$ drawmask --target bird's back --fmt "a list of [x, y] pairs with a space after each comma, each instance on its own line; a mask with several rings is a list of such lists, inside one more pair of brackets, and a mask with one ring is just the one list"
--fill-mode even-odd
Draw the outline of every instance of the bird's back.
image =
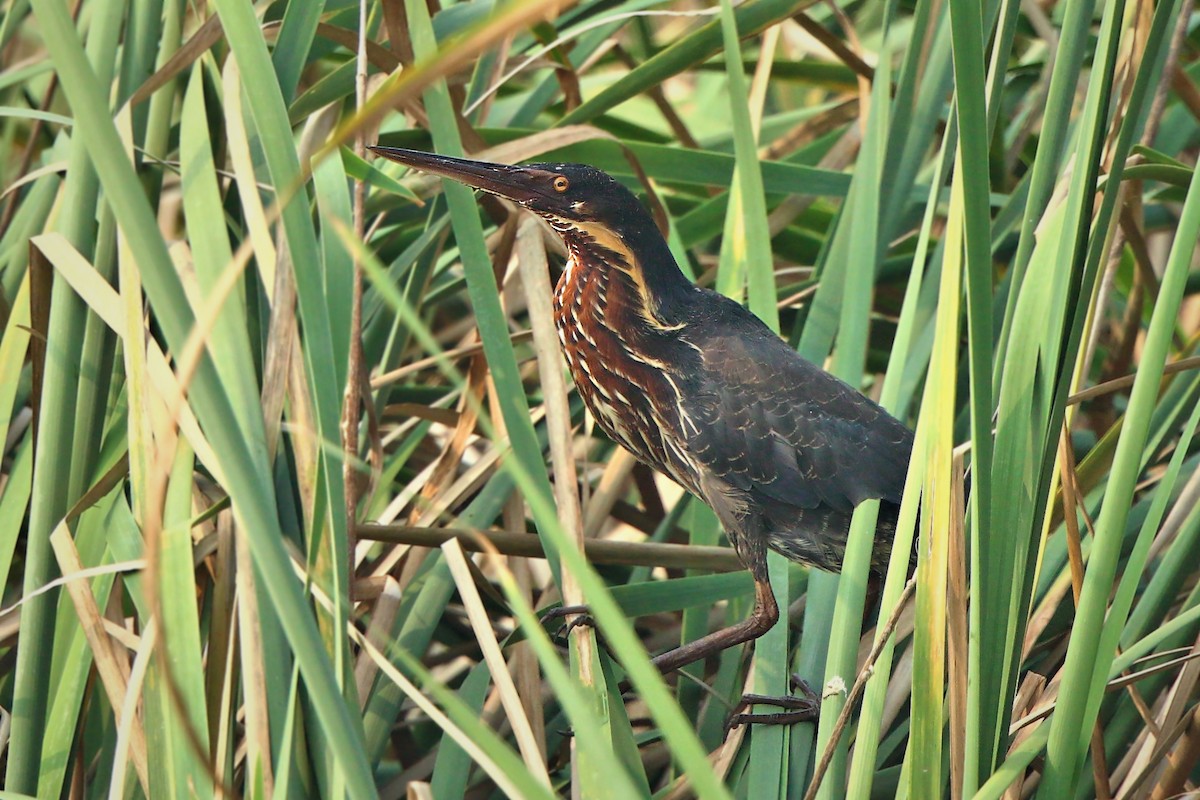
[[[880, 572], [886, 565], [913, 442], [912, 432], [866, 396], [804, 359], [742, 306], [712, 292], [698, 290], [689, 324], [679, 331], [680, 340], [699, 354], [701, 367], [687, 382], [684, 409], [696, 427], [688, 446], [706, 477], [706, 500], [716, 508], [731, 536], [756, 539], [734, 545], [759, 551], [763, 543], [791, 559], [827, 570], [840, 570], [853, 508], [866, 499], [882, 500], [872, 567]], [[748, 560], [758, 560], [757, 551]]]

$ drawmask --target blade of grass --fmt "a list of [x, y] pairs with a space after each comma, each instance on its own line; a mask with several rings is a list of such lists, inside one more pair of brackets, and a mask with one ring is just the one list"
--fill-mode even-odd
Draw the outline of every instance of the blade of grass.
[[906, 757], [909, 796], [933, 799], [941, 797], [943, 782], [942, 736], [946, 630], [945, 594], [950, 516], [952, 512], [951, 461], [954, 444], [952, 425], [957, 368], [960, 281], [963, 259], [965, 209], [963, 163], [958, 162], [952, 180], [945, 255], [939, 291], [937, 330], [928, 388], [923, 399], [921, 420], [930, 419], [924, 456], [926, 468], [923, 492], [917, 579], [916, 624], [913, 643], [914, 655], [911, 737]]
[[206, 756], [208, 751], [208, 725], [203, 688], [201, 628], [193, 593], [175, 591], [175, 587], [191, 585], [194, 581], [193, 552], [191, 531], [193, 454], [181, 439], [172, 469], [159, 554], [160, 563], [157, 572], [161, 585], [159, 589], [162, 639], [158, 643], [158, 654], [147, 678], [147, 724], [150, 732], [149, 741], [156, 765], [152, 772], [151, 794], [178, 797], [192, 791], [207, 796], [213, 791], [207, 759], [200, 759], [189, 738], [195, 735]]
[[[542, 455], [530, 422], [529, 407], [519, 383], [518, 368], [507, 331], [506, 319], [497, 294], [495, 278], [484, 240], [478, 209], [471, 189], [447, 180], [444, 188], [467, 278], [467, 287], [492, 379], [495, 383], [505, 426], [514, 454], [533, 478], [532, 490], [548, 502], [552, 494]], [[433, 137], [438, 152], [446, 155], [463, 156], [456, 119], [444, 81], [437, 80], [425, 91]], [[412, 32], [414, 52], [419, 59], [431, 58], [437, 46], [428, 10], [423, 4], [405, 0]], [[546, 538], [545, 543], [557, 582], [559, 574], [552, 540]], [[540, 533], [549, 520], [535, 516]]]
[[29, 303], [29, 280], [27, 272], [12, 303], [12, 309], [0, 335], [0, 431], [7, 433], [10, 429], [18, 393], [21, 387], [21, 378], [29, 345], [30, 308]]
[[[841, 309], [837, 345], [830, 371], [853, 385], [861, 383], [867, 349], [876, 265], [883, 249], [879, 241], [880, 209], [879, 194], [868, 190], [859, 194], [853, 217], [846, 222], [850, 238], [847, 263], [833, 267], [845, 272], [847, 287]], [[843, 688], [854, 684], [868, 578], [879, 510], [878, 501], [869, 501], [854, 509], [833, 611], [824, 673], [826, 684], [836, 679]], [[891, 112], [889, 98], [891, 83], [890, 54], [886, 49], [880, 56], [870, 98], [870, 112], [855, 178], [862, 187], [881, 184]], [[823, 693], [815, 749], [818, 754], [830, 747], [834, 728], [847, 700], [845, 691]], [[830, 798], [840, 796], [845, 792], [848, 738], [834, 743], [833, 757], [817, 797]], [[885, 377], [885, 385], [897, 383], [902, 364], [896, 364], [890, 381]]]
[[[88, 457], [72, 450], [76, 416], [74, 406], [79, 374], [84, 370], [82, 334], [86, 320], [80, 299], [60, 284], [51, 296], [42, 385], [36, 388], [41, 403], [34, 412], [55, 424], [36, 426], [38, 460], [34, 469], [29, 527], [25, 556], [23, 595], [30, 594], [54, 577], [54, 567], [48, 540], [55, 526], [84, 487], [71, 484], [65, 477], [82, 475], [75, 463]], [[54, 628], [51, 616], [57, 593], [39, 595], [22, 608], [21, 625], [25, 634], [17, 651], [13, 697], [11, 742], [5, 788], [13, 792], [34, 793], [39, 785], [49, 689], [50, 662]], [[90, 254], [95, 244], [93, 228], [100, 186], [88, 152], [78, 146], [71, 151], [56, 228], [75, 245]], [[98, 15], [90, 29], [86, 52], [69, 20], [63, 20], [68, 37], [58, 47], [95, 78], [97, 104], [107, 117], [107, 91], [98, 88], [112, 83], [117, 39], [121, 26], [121, 9], [113, 7]], [[41, 3], [33, 8], [43, 26], [46, 9]], [[80, 121], [78, 111], [72, 109], [77, 127]]]
[[[346, 357], [335, 350], [328, 308], [323, 292], [320, 250], [305, 192], [301, 189], [301, 169], [295, 139], [263, 35], [252, 7], [232, 0], [217, 0], [214, 4], [242, 76], [242, 87], [280, 207], [280, 220], [295, 278], [300, 320], [304, 331], [305, 372], [312, 401], [314, 433], [318, 441], [338, 441], [342, 389], [346, 384]], [[321, 514], [312, 520], [313, 534], [306, 543], [319, 569], [314, 576], [332, 597], [349, 597], [349, 545], [340, 459], [337, 449], [319, 448], [316, 480]], [[348, 692], [349, 658], [346, 636], [347, 618], [340, 614], [330, 619], [321, 619], [332, 664], [332, 676], [343, 692]], [[361, 722], [347, 714], [344, 719], [360, 732], [347, 743], [328, 742], [335, 750], [361, 740]], [[350, 768], [344, 756], [334, 760], [344, 769]], [[341, 704], [357, 706], [353, 699], [346, 697]], [[261, 429], [261, 421], [247, 424]], [[321, 740], [318, 748], [324, 750], [327, 744]], [[365, 782], [365, 776], [358, 776], [356, 782]]]
[[[472, 774], [472, 754], [459, 745], [447, 730], [437, 748], [437, 756], [430, 782], [432, 797], [464, 797]], [[481, 662], [473, 668], [459, 687], [457, 693], [458, 697], [479, 715], [482, 715], [490, 683], [490, 672], [487, 662]]]
[[[115, 649], [113, 643], [104, 628], [97, 598], [89, 585], [80, 580], [70, 580], [66, 585], [80, 624], [86, 637], [105, 691], [113, 708], [121, 708], [128, 679], [128, 665]], [[83, 564], [72, 540], [70, 529], [64, 520], [51, 536], [51, 543], [64, 576], [69, 577], [83, 570]], [[135, 721], [131, 729], [131, 753], [143, 790], [150, 791], [147, 745], [144, 728]], [[111, 587], [111, 576], [106, 576], [102, 583], [107, 587]]]
[[1138, 470], [1140, 452], [1148, 432], [1150, 420], [1186, 282], [1194, 242], [1200, 237], [1200, 170], [1196, 170], [1192, 178], [1142, 352], [1142, 357], [1096, 530], [1096, 542], [1091, 554], [1078, 612], [1069, 643], [1063, 677], [1064, 690], [1051, 723], [1044, 791], [1062, 794], [1072, 789], [1078, 782], [1092, 724], [1098, 711], [1099, 697], [1094, 676], [1103, 672], [1113, 653], [1098, 651], [1108, 596], [1115, 572]]
[[[539, 223], [527, 217], [521, 221], [517, 234], [516, 248], [522, 282], [525, 290], [544, 397], [554, 480], [555, 501], [560, 519], [575, 548], [582, 551], [584, 547], [584, 524], [577, 487], [578, 481], [571, 444], [571, 421], [565, 381], [554, 324], [548, 263]], [[595, 632], [589, 626], [578, 626], [570, 634], [570, 656], [579, 682], [593, 693], [601, 723], [611, 736], [611, 720], [601, 699], [606, 692], [603, 676], [592, 669], [597, 660]], [[582, 761], [573, 771], [580, 777], [578, 791], [585, 795], [602, 792], [607, 784], [598, 763], [587, 764]], [[562, 573], [561, 589], [564, 605], [582, 605], [586, 600], [572, 574]], [[589, 752], [581, 749], [578, 754], [585, 759]]]
[[531, 725], [522, 708], [512, 676], [509, 672], [469, 567], [464, 552], [454, 539], [443, 545], [442, 549], [468, 615], [469, 620], [483, 651], [484, 658], [491, 673], [492, 679], [500, 693], [501, 701], [514, 732], [522, 758], [535, 779], [548, 789], [552, 786], [543, 761], [540, 748], [534, 738]]
[[4, 487], [0, 494], [0, 578], [7, 584], [14, 557], [18, 549], [20, 532], [29, 506], [32, 478], [33, 454], [33, 438], [27, 434], [13, 449], [12, 461]]
[[1066, 0], [1062, 12], [1062, 22], [1053, 57], [1054, 66], [1045, 106], [1053, 112], [1044, 115], [1038, 142], [1037, 153], [1032, 167], [1030, 186], [1020, 231], [1017, 251], [1011, 263], [1011, 273], [1006, 290], [1007, 298], [999, 341], [996, 350], [994, 384], [1000, 380], [1000, 371], [1007, 357], [1007, 343], [1015, 327], [1015, 306], [1036, 241], [1035, 230], [1045, 212], [1061, 170], [1061, 161], [1069, 129], [1070, 115], [1056, 110], [1069, 108], [1077, 85], [1095, 4], [1095, 0]]
[[352, 628], [351, 637], [375, 659], [384, 675], [403, 689], [406, 695], [433, 720], [456, 740], [488, 774], [506, 794], [512, 797], [549, 798], [554, 796], [546, 787], [525, 770], [519, 756], [508, 748], [507, 744], [477, 718], [474, 712], [452, 692], [444, 687], [417, 662], [406, 655], [402, 657], [407, 667], [422, 677], [423, 683], [445, 709], [444, 714], [377, 649], [356, 629]]
[[[902, 396], [901, 381], [890, 379], [895, 368], [902, 377], [905, 365], [914, 360], [909, 354], [915, 349], [917, 318], [926, 277], [925, 267], [933, 224], [944, 182], [938, 179], [932, 183], [918, 242], [900, 316], [900, 320], [889, 361], [887, 378], [880, 398], [881, 406], [890, 409], [897, 408]], [[884, 645], [865, 690], [856, 736], [854, 755], [850, 768], [847, 796], [853, 798], [869, 797], [876, 772], [876, 760], [896, 641], [892, 640]], [[914, 459], [910, 466], [899, 513], [889, 566], [880, 601], [881, 610], [894, 608], [902, 594], [909, 570], [909, 558], [915, 533], [920, 493], [926, 467], [925, 459]], [[952, 123], [942, 143], [934, 173], [941, 177], [949, 167], [947, 156], [953, 145], [955, 130]], [[917, 453], [926, 452], [928, 427], [917, 426], [913, 450]]]
[[[623, 78], [559, 119], [557, 125], [577, 124], [589, 121], [622, 102], [682, 71], [691, 66], [700, 64], [723, 50], [731, 52], [740, 60], [739, 47], [730, 48], [725, 38], [723, 21], [714, 21], [689, 34], [636, 68]], [[787, 18], [799, 10], [793, 0], [754, 0], [737, 7], [734, 19], [737, 31], [741, 37], [749, 37], [774, 24]]]
[[[976, 10], [952, 3], [950, 11], [955, 83], [955, 116], [958, 125], [957, 154], [964, 204], [962, 211], [966, 290], [972, 480], [970, 498], [970, 515], [973, 563], [971, 573], [979, 584], [995, 581], [995, 573], [983, 565], [993, 563], [992, 551], [1000, 544], [991, 535], [992, 412], [992, 279], [988, 157], [988, 116], [982, 19]], [[997, 751], [996, 734], [983, 725], [967, 723], [969, 741], [965, 744], [962, 785], [954, 789], [967, 797], [974, 793], [984, 773], [989, 772]], [[967, 666], [972, 676], [967, 693], [968, 717], [983, 722], [980, 674], [988, 670], [979, 641], [987, 631], [981, 629], [983, 617], [992, 611], [977, 600], [970, 606], [977, 635], [968, 638], [973, 648]], [[978, 596], [989, 596], [982, 588]]]
[[282, 98], [285, 103], [290, 103], [294, 96], [302, 72], [306, 65], [320, 19], [325, 7], [325, 0], [317, 0], [313, 2], [287, 3], [272, 53], [272, 62], [277, 75]]
[[[993, 535], [988, 545], [991, 556], [984, 571], [989, 577], [1008, 576], [999, 581], [984, 580], [984, 619], [999, 620], [998, 609], [1008, 606], [1008, 623], [994, 636], [985, 634], [989, 642], [1003, 645], [1002, 652], [983, 645], [980, 697], [999, 697], [1001, 702], [980, 710], [984, 731], [993, 731], [992, 764], [1003, 742], [1012, 706], [1007, 699], [1015, 689], [1024, 627], [1031, 596], [1028, 587], [1014, 592], [1013, 586], [1030, 587], [1037, 561], [1042, 520], [1049, 497], [1066, 394], [1075, 369], [1078, 344], [1088, 315], [1073, 311], [1092, 297], [1097, 262], [1088, 268], [1087, 239], [1106, 239], [1111, 219], [1096, 218], [1097, 234], [1092, 234], [1096, 185], [1108, 128], [1108, 110], [1124, 6], [1120, 0], [1106, 5], [1091, 78], [1079, 122], [1077, 150], [1066, 200], [1046, 216], [1028, 266], [1031, 274], [1039, 278], [1036, 286], [1023, 286], [1014, 311], [1017, 320], [1027, 311], [1029, 327], [1009, 340], [1009, 350], [1002, 353], [1006, 380], [1014, 380], [1014, 393], [1006, 397], [1009, 387], [1001, 386], [995, 452], [1005, 451], [1004, 470], [994, 472], [993, 533], [1026, 531], [1024, 536], [1017, 535], [1006, 548], [999, 545], [1005, 534]], [[1031, 509], [1024, 500], [1031, 495], [1036, 499]], [[1100, 207], [1112, 210], [1111, 199]]]
[[[270, 472], [265, 463], [265, 451], [253, 446], [264, 441], [261, 427], [244, 431], [226, 423], [238, 417], [216, 386], [216, 372], [207, 360], [201, 358], [189, 396], [201, 419], [213, 422], [207, 428], [228, 474], [229, 488], [235, 506], [248, 531], [265, 584], [307, 679], [330, 746], [345, 765], [353, 794], [364, 797], [376, 796], [349, 712], [336, 690], [337, 684], [299, 590], [288, 571], [271, 488], [263, 483]], [[167, 339], [182, 353], [192, 317], [145, 196], [128, 161], [121, 154], [121, 145], [101, 98], [107, 97], [94, 71], [82, 57], [77, 36], [64, 9], [49, 0], [32, 0], [76, 120], [90, 131], [84, 142], [142, 272], [142, 277]]]

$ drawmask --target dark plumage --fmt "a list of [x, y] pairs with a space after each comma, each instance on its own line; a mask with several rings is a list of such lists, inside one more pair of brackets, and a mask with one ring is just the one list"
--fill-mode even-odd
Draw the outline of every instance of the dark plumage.
[[663, 670], [675, 669], [719, 649], [758, 637], [779, 618], [766, 576], [767, 547], [799, 562], [830, 571], [840, 570], [853, 508], [868, 498], [882, 500], [871, 571], [885, 570], [913, 440], [911, 431], [869, 399], [803, 358], [737, 302], [692, 284], [681, 271], [649, 214], [625, 187], [600, 170], [577, 164], [494, 165], [392, 148], [372, 148], [388, 158], [510, 199], [545, 218], [566, 244], [569, 258], [555, 292], [555, 316], [563, 351], [579, 391], [600, 427], [644, 462], [675, 479], [714, 508], [742, 562], [751, 570], [758, 587], [752, 618], [656, 658]]

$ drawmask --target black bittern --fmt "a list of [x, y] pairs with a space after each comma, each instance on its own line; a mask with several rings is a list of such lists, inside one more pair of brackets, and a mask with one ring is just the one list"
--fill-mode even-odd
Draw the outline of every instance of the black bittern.
[[397, 148], [373, 147], [374, 152], [407, 166], [453, 180], [512, 201], [544, 218], [564, 243], [569, 256], [555, 290], [554, 314], [563, 352], [577, 388], [600, 428], [643, 462], [673, 479], [713, 508], [741, 562], [751, 571], [756, 584], [756, 603], [750, 618], [658, 656], [653, 662], [665, 673], [760, 636], [777, 622], [779, 613], [768, 579], [766, 556], [768, 547], [797, 562], [828, 571], [841, 570], [853, 508], [871, 497], [882, 500], [870, 567], [875, 579], [886, 570], [914, 434], [870, 399], [806, 360], [738, 302], [693, 284], [680, 269], [651, 216], [630, 191], [603, 171], [582, 164], [548, 163], [514, 166], [474, 161]]

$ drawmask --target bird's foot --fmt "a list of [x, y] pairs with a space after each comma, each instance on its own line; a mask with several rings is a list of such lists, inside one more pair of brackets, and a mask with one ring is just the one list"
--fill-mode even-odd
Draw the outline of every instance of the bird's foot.
[[[798, 692], [799, 696], [771, 696], [748, 693], [744, 695], [727, 720], [725, 726], [727, 732], [740, 725], [746, 724], [787, 725], [814, 721], [818, 718], [820, 709], [820, 698], [807, 682], [794, 674], [791, 681], [793, 690]], [[754, 705], [770, 705], [778, 707], [780, 711], [768, 713], [748, 713], [743, 710]]]
[[596, 642], [613, 661], [617, 660], [615, 655], [597, 626], [586, 605], [570, 605], [551, 609], [542, 615], [539, 620], [543, 627], [548, 627], [557, 620], [563, 620], [552, 635], [561, 642], [566, 643], [571, 632], [577, 628], [584, 627], [594, 628]]
[[561, 639], [566, 639], [572, 630], [580, 626], [595, 627], [595, 623], [589, 612], [588, 606], [583, 605], [565, 605], [551, 609], [542, 615], [539, 620], [543, 627], [547, 627], [555, 621], [563, 620], [554, 633], [555, 637]]

